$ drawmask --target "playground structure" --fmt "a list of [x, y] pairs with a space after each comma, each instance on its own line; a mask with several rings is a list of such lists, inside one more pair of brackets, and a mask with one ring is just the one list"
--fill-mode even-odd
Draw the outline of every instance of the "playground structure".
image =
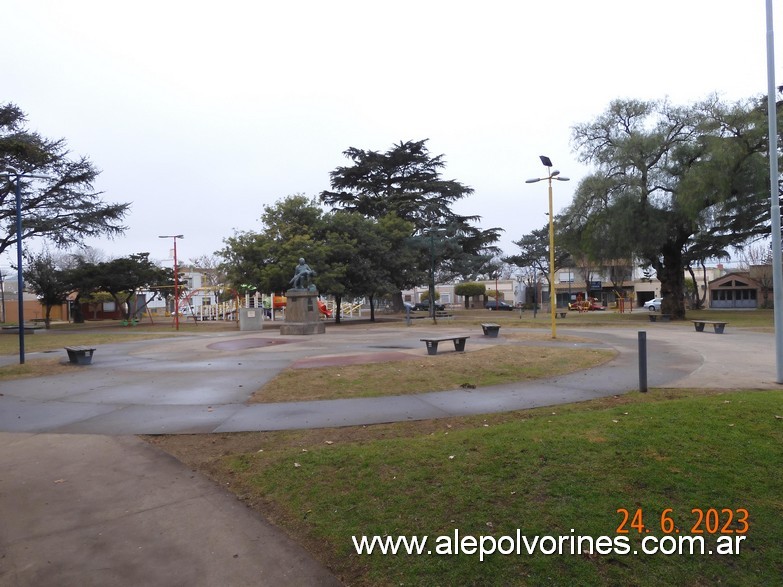
[[[263, 308], [265, 314], [268, 318], [273, 320], [283, 316], [286, 308], [286, 296], [263, 294], [257, 292], [253, 294], [236, 295], [230, 300], [214, 303], [203, 303], [195, 306], [192, 302], [193, 297], [200, 292], [208, 291], [216, 288], [197, 288], [189, 292], [180, 302], [180, 309], [185, 318], [191, 318], [195, 321], [238, 320], [239, 308]], [[340, 309], [342, 318], [362, 317], [362, 301], [342, 302]], [[333, 316], [336, 308], [334, 301], [318, 299], [318, 306], [320, 314], [327, 319]]]
[[626, 297], [616, 294], [615, 310], [619, 313], [633, 313], [633, 301], [630, 297]]

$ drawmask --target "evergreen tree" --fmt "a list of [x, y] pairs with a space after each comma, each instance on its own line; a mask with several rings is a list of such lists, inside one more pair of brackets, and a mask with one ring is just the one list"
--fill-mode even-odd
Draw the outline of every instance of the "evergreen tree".
[[[94, 192], [93, 185], [99, 172], [86, 157], [71, 159], [64, 140], [50, 140], [26, 129], [25, 115], [16, 105], [0, 105], [0, 175], [0, 239], [0, 253], [17, 243], [19, 238], [42, 237], [60, 247], [81, 243], [85, 238], [97, 236], [117, 236], [126, 230], [121, 223], [129, 208], [129, 204], [107, 204], [102, 201], [100, 192]], [[22, 221], [22, 235], [16, 235], [16, 219], [15, 184], [17, 173], [22, 174], [20, 189]], [[35, 178], [25, 178], [24, 174], [39, 176]]]

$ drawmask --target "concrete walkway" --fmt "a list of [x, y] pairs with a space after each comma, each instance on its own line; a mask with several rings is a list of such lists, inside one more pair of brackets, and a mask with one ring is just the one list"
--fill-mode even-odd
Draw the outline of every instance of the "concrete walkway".
[[0, 433], [0, 585], [5, 587], [218, 586], [285, 586], [340, 585], [339, 581], [290, 538], [240, 502], [227, 491], [136, 437]]
[[[559, 339], [548, 343], [572, 349], [603, 347], [617, 350], [617, 357], [605, 366], [544, 381], [386, 398], [245, 405], [246, 399], [284, 367], [340, 364], [377, 359], [414, 362], [427, 354], [419, 339], [432, 334], [424, 328], [354, 327], [335, 329], [322, 336], [284, 337], [270, 331], [186, 337], [100, 346], [92, 364], [59, 376], [6, 382], [0, 385], [0, 564], [0, 586], [135, 585], [331, 585], [339, 582], [297, 545], [218, 486], [131, 435], [143, 433], [196, 433], [354, 425], [503, 411], [584, 400], [638, 388], [637, 330], [558, 330]], [[728, 330], [726, 334], [697, 333], [684, 325], [651, 324], [647, 331], [650, 387], [777, 388], [772, 335]], [[487, 339], [471, 330], [468, 351], [508, 342], [503, 339]], [[568, 343], [567, 336], [595, 339], [593, 343]], [[453, 332], [468, 333], [456, 325]]]
[[[424, 394], [350, 400], [296, 402], [280, 404], [245, 404], [251, 394], [288, 365], [339, 364], [379, 355], [384, 361], [395, 358], [412, 361], [427, 354], [419, 339], [436, 333], [422, 328], [343, 328], [318, 336], [283, 337], [275, 331], [182, 337], [100, 346], [91, 364], [57, 376], [0, 383], [0, 431], [105, 434], [109, 435], [225, 432], [342, 426], [512, 410], [599, 397], [638, 388], [637, 331], [629, 329], [583, 331], [559, 329], [560, 338], [550, 343], [572, 349], [603, 347], [617, 350], [619, 356], [606, 366], [548, 380], [496, 386], [473, 391], [458, 390]], [[775, 387], [773, 335], [727, 330], [727, 334], [698, 333], [685, 325], [653, 324], [647, 329], [649, 386], [698, 387]], [[507, 342], [483, 337], [480, 332], [468, 340], [467, 351]], [[567, 343], [568, 335], [596, 340], [590, 343]], [[454, 328], [454, 332], [465, 333], [465, 329]]]

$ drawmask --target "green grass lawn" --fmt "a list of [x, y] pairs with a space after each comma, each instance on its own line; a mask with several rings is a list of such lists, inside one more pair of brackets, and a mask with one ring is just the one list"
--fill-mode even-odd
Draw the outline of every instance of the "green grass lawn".
[[[239, 331], [237, 323], [224, 321], [195, 323], [191, 321], [182, 320], [179, 325], [179, 331], [175, 330], [172, 321], [164, 318], [152, 323], [146, 321], [134, 326], [123, 326], [121, 322], [116, 320], [92, 321], [77, 324], [71, 323], [57, 323], [49, 329], [36, 329], [35, 334], [25, 334], [25, 349], [34, 352], [62, 349], [63, 346], [88, 344], [92, 341], [97, 344], [105, 344], [136, 340], [195, 334], [208, 334], [212, 332]], [[18, 334], [6, 332], [0, 335], [0, 355], [14, 354], [19, 351]]]
[[[568, 312], [567, 318], [556, 318], [556, 329], [595, 327], [637, 327], [641, 324], [649, 322], [649, 311], [642, 308], [635, 308], [633, 312], [620, 313], [611, 310], [580, 313], [573, 311]], [[550, 329], [551, 319], [547, 311], [539, 311], [535, 318], [531, 310], [520, 311], [455, 310], [456, 323], [465, 322], [477, 325], [482, 322], [494, 322], [507, 326], [542, 328]], [[688, 310], [686, 314], [686, 321], [693, 319], [718, 320], [729, 322], [731, 328], [739, 327], [771, 332], [774, 325], [773, 310], [736, 311], [732, 310]], [[450, 321], [440, 319], [439, 324], [448, 325]], [[432, 323], [428, 319], [417, 322]]]
[[[208, 442], [197, 452], [201, 468], [293, 534], [350, 585], [778, 585], [783, 572], [783, 474], [783, 391], [715, 393], [692, 391], [653, 391], [584, 403], [499, 415], [347, 429], [219, 436], [211, 440], [213, 451], [224, 442], [220, 455], [208, 458]], [[490, 554], [481, 561], [478, 554], [357, 555], [351, 536], [428, 536], [433, 551], [438, 536], [453, 536], [456, 529], [461, 535], [480, 536], [546, 536], [627, 537], [629, 554], [571, 554], [566, 542], [566, 555]], [[664, 538], [670, 519], [684, 536], [703, 529], [706, 547], [714, 549], [721, 535], [732, 542], [744, 526], [739, 519], [747, 509], [749, 526], [738, 555], [641, 554], [642, 537]], [[697, 526], [699, 509], [705, 512], [715, 507], [719, 517]], [[649, 533], [639, 534], [630, 524], [638, 510]], [[624, 517], [618, 509], [628, 510], [627, 534], [617, 534]], [[232, 438], [241, 441], [243, 448], [231, 447]]]
[[463, 353], [443, 353], [437, 356], [416, 357], [410, 360], [329, 367], [285, 370], [263, 386], [251, 399], [253, 403], [315, 400], [409, 394], [456, 389], [462, 387], [471, 389], [506, 383], [544, 378], [594, 367], [613, 358], [616, 353], [602, 349], [583, 349], [577, 353], [564, 353], [562, 348], [533, 347], [509, 344]]

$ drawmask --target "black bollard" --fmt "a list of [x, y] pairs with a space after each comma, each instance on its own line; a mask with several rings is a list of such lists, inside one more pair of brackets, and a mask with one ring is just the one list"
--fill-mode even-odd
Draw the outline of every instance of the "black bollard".
[[639, 388], [640, 392], [645, 393], [648, 391], [647, 376], [647, 354], [646, 335], [646, 331], [638, 331], [638, 344], [639, 366]]

